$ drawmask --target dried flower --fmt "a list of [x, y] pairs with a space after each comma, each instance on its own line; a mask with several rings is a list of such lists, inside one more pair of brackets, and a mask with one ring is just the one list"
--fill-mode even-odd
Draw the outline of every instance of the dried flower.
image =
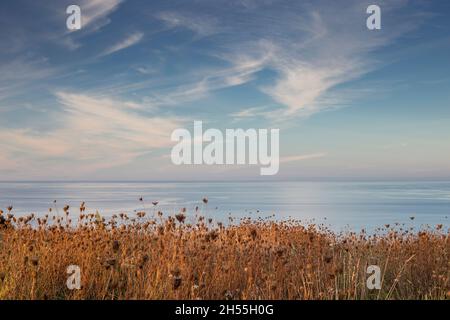
[[30, 260], [30, 261], [33, 267], [34, 265], [35, 267], [38, 266], [39, 262], [39, 258], [37, 256], [33, 256]]
[[173, 289], [176, 290], [181, 286], [182, 282], [182, 277], [180, 276], [174, 276], [173, 279]]
[[108, 268], [111, 267], [116, 266], [117, 262], [117, 260], [113, 258], [110, 258], [106, 260], [104, 265], [106, 265], [104, 266]]
[[229, 290], [227, 290], [224, 295], [226, 301], [227, 300], [233, 300], [233, 293]]
[[120, 244], [118, 240], [114, 240], [112, 246], [114, 252], [116, 253], [118, 252], [120, 248]]
[[176, 215], [175, 214], [175, 218], [181, 223], [184, 223], [186, 216], [184, 214], [180, 213]]
[[257, 232], [256, 229], [252, 228], [254, 229], [251, 229], [250, 234], [253, 240], [255, 240], [257, 236]]

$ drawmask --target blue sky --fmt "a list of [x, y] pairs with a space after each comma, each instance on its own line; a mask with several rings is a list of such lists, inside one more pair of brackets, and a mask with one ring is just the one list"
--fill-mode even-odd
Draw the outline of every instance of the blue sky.
[[[173, 166], [170, 160], [171, 132], [178, 127], [192, 128], [193, 120], [202, 120], [206, 128], [280, 128], [281, 167], [276, 179], [341, 178], [352, 179], [375, 178], [450, 178], [450, 3], [446, 1], [301, 1], [249, 0], [141, 1], [121, 0], [47, 1], [19, 1], [1, 1], [0, 9], [0, 180], [100, 180], [259, 179], [259, 166]], [[83, 26], [80, 31], [68, 31], [66, 27], [66, 6], [77, 3], [81, 8]], [[382, 13], [382, 30], [371, 31], [366, 28], [366, 7], [371, 4], [380, 5]]]

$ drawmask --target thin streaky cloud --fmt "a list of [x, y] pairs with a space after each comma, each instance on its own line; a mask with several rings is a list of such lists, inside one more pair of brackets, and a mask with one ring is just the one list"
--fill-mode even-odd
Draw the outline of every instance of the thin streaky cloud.
[[206, 36], [214, 34], [219, 31], [219, 29], [216, 20], [210, 17], [203, 16], [201, 17], [188, 13], [183, 13], [173, 11], [169, 12], [161, 12], [155, 16], [160, 20], [169, 28], [184, 28], [189, 30], [200, 36]]
[[132, 34], [131, 34], [124, 39], [119, 42], [108, 48], [99, 55], [101, 56], [106, 56], [128, 48], [137, 44], [143, 39], [144, 35], [142, 32], [137, 32]]
[[280, 163], [284, 163], [293, 162], [311, 159], [322, 158], [326, 156], [328, 154], [326, 153], [312, 153], [314, 154], [299, 155], [287, 156], [280, 158]]
[[[424, 170], [430, 165], [448, 173], [448, 155], [444, 137], [448, 136], [446, 93], [448, 61], [443, 57], [448, 50], [450, 25], [441, 13], [448, 11], [448, 5], [417, 0], [377, 1], [382, 9], [382, 30], [371, 32], [366, 27], [368, 0], [350, 0], [338, 3], [322, 0], [226, 0], [166, 1], [78, 0], [82, 13], [82, 30], [67, 31], [65, 6], [74, 3], [64, 0], [57, 6], [22, 0], [9, 3], [0, 3], [0, 18], [4, 35], [0, 44], [0, 178], [43, 177], [72, 168], [67, 174], [80, 177], [82, 172], [106, 169], [105, 177], [116, 177], [147, 169], [145, 177], [151, 179], [164, 164], [163, 159], [149, 167], [147, 159], [169, 153], [171, 127], [190, 127], [194, 119], [222, 128], [280, 128], [281, 158], [292, 174], [303, 166], [311, 167], [311, 174], [348, 174], [342, 167], [349, 166], [356, 173], [359, 164], [370, 165], [374, 168], [369, 174], [399, 170], [399, 176]], [[393, 141], [408, 142], [408, 147], [391, 148], [389, 153], [371, 152], [366, 146], [385, 146]], [[421, 148], [427, 151], [427, 158], [409, 154]], [[307, 154], [326, 149], [327, 156], [318, 157], [321, 153]], [[430, 18], [426, 11], [438, 13]], [[18, 169], [11, 173], [6, 168]]]
[[[60, 70], [58, 68], [51, 66], [46, 58], [29, 58], [23, 56], [19, 56], [5, 63], [0, 63], [0, 72], [1, 76], [0, 81], [0, 101], [26, 94], [34, 84], [39, 84], [41, 80], [56, 76]], [[0, 109], [4, 108], [0, 105]]]
[[110, 23], [110, 19], [108, 17], [112, 12], [116, 10], [123, 1], [124, 0], [85, 0], [78, 4], [82, 11], [82, 24], [84, 28], [89, 28], [97, 31], [101, 28]]
[[[126, 164], [132, 162], [138, 157], [161, 148], [166, 148], [171, 145], [170, 134], [174, 129], [181, 127], [183, 121], [174, 117], [164, 117], [157, 115], [142, 115], [138, 109], [142, 109], [137, 103], [104, 97], [90, 96], [78, 93], [68, 92], [56, 92], [55, 95], [62, 107], [61, 111], [51, 113], [54, 127], [49, 130], [43, 131], [28, 129], [8, 129], [0, 128], [0, 138], [4, 155], [0, 162], [11, 167], [11, 158], [21, 163], [26, 163], [30, 161], [45, 171], [52, 170], [61, 174], [69, 164], [72, 172], [63, 174], [75, 175]], [[60, 160], [55, 164], [54, 159]]]
[[[365, 6], [358, 1], [349, 1], [343, 6], [320, 6], [324, 3], [318, 0], [318, 7], [314, 10], [306, 10], [310, 4], [301, 2], [287, 6], [274, 6], [274, 16], [278, 17], [275, 23], [265, 16], [255, 17], [244, 22], [238, 19], [243, 17], [229, 18], [231, 20], [237, 20], [241, 24], [236, 24], [235, 35], [232, 42], [225, 42], [220, 45], [221, 55], [225, 60], [232, 62], [238, 59], [258, 59], [264, 52], [266, 56], [259, 68], [261, 70], [270, 70], [276, 73], [273, 83], [261, 86], [260, 90], [278, 104], [278, 108], [267, 112], [266, 117], [270, 119], [284, 119], [289, 120], [293, 117], [306, 117], [328, 109], [328, 104], [335, 108], [341, 101], [339, 95], [334, 92], [332, 96], [334, 100], [330, 104], [330, 93], [334, 88], [357, 79], [378, 68], [382, 64], [373, 57], [373, 53], [389, 45], [421, 23], [422, 19], [418, 19], [413, 26], [406, 20], [399, 20], [395, 30], [391, 32], [370, 33], [365, 26]], [[406, 6], [408, 2], [400, 2], [395, 5], [382, 2], [385, 20]], [[239, 32], [239, 29], [246, 29], [245, 33]], [[266, 28], [269, 23], [272, 28]], [[324, 99], [329, 102], [324, 104]]]

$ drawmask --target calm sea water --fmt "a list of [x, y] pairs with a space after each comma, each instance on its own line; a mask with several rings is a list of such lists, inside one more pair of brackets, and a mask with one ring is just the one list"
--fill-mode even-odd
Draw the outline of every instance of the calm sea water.
[[[404, 223], [419, 229], [427, 225], [443, 224], [445, 228], [449, 228], [450, 206], [450, 182], [421, 182], [176, 182], [58, 182], [32, 182], [0, 182], [0, 206], [3, 210], [10, 205], [14, 207], [13, 212], [19, 215], [33, 213], [40, 215], [47, 214], [50, 207], [55, 210], [54, 199], [60, 214], [63, 206], [67, 204], [72, 207], [72, 214], [78, 215], [77, 209], [82, 201], [86, 202], [87, 211], [92, 212], [98, 211], [106, 216], [122, 212], [132, 213], [144, 209], [151, 213], [155, 210], [151, 202], [159, 201], [157, 209], [169, 214], [177, 212], [180, 208], [186, 207], [191, 213], [197, 205], [207, 216], [226, 222], [228, 216], [241, 217], [265, 218], [275, 215], [275, 219], [287, 219], [291, 217], [307, 222], [311, 221], [328, 224], [333, 230], [359, 230], [363, 228], [370, 231], [385, 224]], [[205, 208], [201, 202], [202, 197], [206, 197], [210, 200]], [[142, 195], [144, 202], [138, 201]]]

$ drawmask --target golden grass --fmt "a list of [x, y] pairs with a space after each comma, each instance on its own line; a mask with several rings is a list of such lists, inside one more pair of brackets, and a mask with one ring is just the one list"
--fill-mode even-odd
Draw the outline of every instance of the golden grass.
[[[321, 226], [304, 226], [295, 221], [277, 222], [241, 220], [226, 226], [209, 221], [200, 216], [186, 218], [186, 209], [173, 217], [163, 218], [161, 211], [153, 218], [141, 211], [134, 218], [123, 214], [106, 221], [97, 214], [86, 214], [83, 203], [77, 223], [70, 221], [67, 207], [63, 218], [45, 216], [39, 219], [33, 216], [17, 218], [10, 214], [0, 214], [0, 299], [449, 299], [449, 236], [442, 226], [415, 234], [411, 229], [397, 231], [387, 225], [379, 235], [356, 234], [352, 233], [336, 234]], [[367, 265], [378, 265], [382, 272], [382, 290], [369, 290], [366, 285]], [[82, 289], [70, 291], [65, 284], [68, 276], [66, 272], [68, 265], [78, 265], [81, 269]]]

